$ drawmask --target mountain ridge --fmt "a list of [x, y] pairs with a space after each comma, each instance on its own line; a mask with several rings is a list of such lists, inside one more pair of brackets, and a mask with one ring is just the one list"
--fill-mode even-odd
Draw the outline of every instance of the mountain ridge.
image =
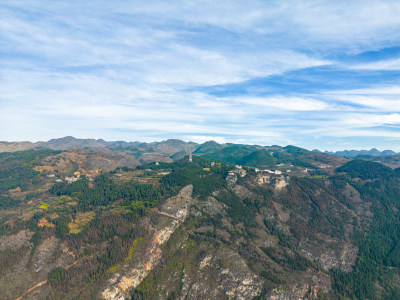
[[[345, 157], [356, 157], [361, 155], [382, 156], [399, 155], [400, 153], [398, 153], [392, 150], [386, 150], [380, 151], [375, 148], [373, 148], [369, 150], [345, 150], [333, 152], [334, 151], [324, 151], [323, 153]], [[317, 152], [319, 150], [312, 150]]]
[[[129, 142], [121, 140], [119, 141], [106, 141], [102, 139], [84, 138], [76, 138], [72, 136], [66, 136], [59, 138], [54, 138], [47, 141], [29, 142], [31, 141], [0, 141], [0, 152], [7, 152], [20, 151], [37, 148], [47, 148], [55, 150], [67, 150], [76, 147], [98, 148], [105, 147], [118, 147], [125, 148], [149, 145], [152, 147], [166, 145], [179, 145], [185, 147], [192, 148], [195, 146], [202, 146], [197, 148], [192, 152], [195, 154], [205, 154], [210, 150], [220, 149], [231, 146], [241, 144], [227, 143], [220, 144], [212, 140], [201, 144], [191, 141], [187, 142], [177, 139], [168, 139], [158, 142], [141, 142], [139, 141]], [[400, 155], [400, 153], [389, 149], [380, 151], [375, 148], [371, 148], [370, 150], [357, 150], [353, 149], [336, 151], [321, 151], [316, 148], [310, 151], [345, 157], [356, 157], [360, 155], [383, 156]], [[262, 146], [246, 144], [246, 146], [261, 147], [281, 147], [276, 145], [266, 146]], [[283, 147], [296, 147], [294, 146], [288, 145]]]

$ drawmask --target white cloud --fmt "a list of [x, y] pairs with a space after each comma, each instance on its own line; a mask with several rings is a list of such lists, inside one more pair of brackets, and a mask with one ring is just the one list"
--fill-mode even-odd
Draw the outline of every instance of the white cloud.
[[394, 113], [392, 114], [354, 114], [346, 115], [342, 123], [350, 126], [348, 127], [373, 127], [387, 125], [400, 125], [400, 113]]
[[400, 81], [397, 85], [393, 85], [375, 86], [368, 88], [360, 89], [344, 90], [340, 90], [330, 91], [329, 94], [338, 95], [383, 95], [400, 96]]
[[[147, 1], [111, 1], [83, 2], [79, 4], [6, 0], [0, 5], [4, 13], [0, 21], [0, 45], [4, 56], [0, 57], [0, 139], [37, 139], [68, 135], [102, 137], [112, 139], [157, 139], [161, 136], [191, 137], [200, 139], [205, 135], [215, 136], [222, 141], [250, 142], [262, 144], [300, 142], [301, 136], [310, 137], [314, 134], [332, 136], [358, 132], [363, 136], [367, 127], [397, 125], [400, 108], [400, 86], [396, 85], [308, 94], [301, 92], [301, 83], [281, 95], [254, 96], [244, 88], [238, 92], [234, 90], [214, 96], [206, 91], [210, 86], [234, 84], [320, 66], [342, 66], [340, 55], [394, 46], [400, 38], [400, 3], [396, 1], [304, 1], [179, 1], [174, 3]], [[349, 66], [361, 70], [399, 70], [399, 59]], [[312, 70], [305, 70], [304, 81]]]
[[[330, 137], [336, 137], [334, 138], [341, 137], [345, 138], [364, 137], [371, 137], [369, 138], [375, 137], [396, 139], [400, 138], [400, 132], [396, 132], [388, 130], [379, 130], [369, 129], [371, 130], [363, 129], [358, 129], [350, 128], [342, 129], [332, 128], [332, 130], [326, 130], [324, 133], [325, 136]], [[377, 148], [381, 148], [380, 144], [376, 145]], [[397, 145], [393, 145], [394, 147], [399, 148]]]
[[391, 59], [389, 60], [383, 60], [369, 63], [361, 64], [357, 64], [349, 67], [352, 69], [363, 70], [400, 70], [400, 59]]
[[369, 88], [362, 89], [344, 90], [339, 90], [327, 92], [323, 94], [323, 97], [332, 101], [339, 101], [355, 105], [361, 106], [352, 109], [357, 110], [368, 112], [400, 112], [400, 85], [393, 85], [389, 86], [377, 86]]
[[331, 109], [331, 106], [325, 102], [314, 99], [307, 98], [293, 97], [275, 96], [273, 97], [264, 97], [250, 98], [252, 97], [236, 98], [235, 100], [242, 103], [256, 106], [260, 107], [265, 107], [273, 109], [293, 111], [315, 111]]

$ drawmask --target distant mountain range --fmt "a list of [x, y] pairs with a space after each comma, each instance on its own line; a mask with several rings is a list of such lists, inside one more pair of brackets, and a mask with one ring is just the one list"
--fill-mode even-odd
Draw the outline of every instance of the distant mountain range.
[[[295, 155], [298, 154], [315, 153], [351, 158], [364, 156], [364, 158], [370, 157], [399, 155], [400, 154], [390, 150], [380, 151], [374, 148], [370, 150], [362, 150], [326, 151], [322, 152], [316, 149], [312, 151], [308, 151], [304, 149], [292, 146], [282, 147], [276, 145], [272, 146], [245, 145], [228, 143], [224, 144], [220, 144], [214, 141], [210, 141], [200, 144], [193, 142], [186, 142], [176, 139], [170, 139], [159, 142], [145, 143], [147, 142], [106, 141], [102, 139], [78, 139], [71, 136], [60, 138], [52, 139], [46, 142], [0, 142], [0, 152], [11, 152], [36, 149], [69, 150], [73, 148], [107, 149], [115, 151], [123, 151], [133, 156], [141, 162], [144, 163], [155, 161], [171, 162], [181, 158], [190, 153], [197, 155], [215, 159], [219, 159], [237, 164], [248, 164], [252, 162], [257, 162], [266, 165], [274, 164], [277, 160], [282, 161], [282, 154], [277, 153], [283, 151], [287, 154]], [[305, 166], [307, 165], [304, 161], [300, 163]]]
[[39, 148], [46, 148], [54, 150], [68, 150], [74, 148], [94, 148], [117, 147], [126, 148], [131, 147], [135, 147], [141, 145], [141, 147], [158, 147], [156, 146], [162, 147], [162, 145], [169, 145], [173, 147], [184, 147], [188, 146], [190, 148], [191, 145], [198, 145], [197, 143], [189, 142], [187, 143], [183, 141], [176, 139], [169, 139], [165, 141], [148, 143], [136, 141], [135, 142], [117, 141], [105, 141], [102, 139], [80, 139], [69, 136], [60, 138], [52, 139], [46, 142], [41, 141], [35, 143], [26, 141], [18, 142], [12, 142], [0, 141], [0, 152], [8, 152], [25, 150]]
[[[333, 151], [328, 151], [322, 152], [331, 155], [333, 155], [345, 157], [350, 157], [352, 158], [363, 155], [376, 156], [378, 156], [399, 155], [400, 153], [397, 153], [391, 150], [388, 150], [380, 151], [375, 148], [373, 148], [369, 150], [347, 150], [332, 152]], [[318, 152], [320, 152], [317, 150], [312, 150]]]
[[124, 155], [136, 160], [140, 164], [145, 164], [153, 162], [164, 162], [169, 163], [181, 159], [190, 153], [217, 161], [223, 161], [239, 165], [244, 165], [261, 168], [271, 168], [279, 164], [287, 164], [307, 168], [313, 168], [321, 164], [332, 166], [338, 166], [346, 162], [341, 157], [309, 151], [295, 146], [264, 146], [226, 143], [220, 144], [214, 141], [209, 141], [202, 144], [198, 144], [193, 142], [186, 142], [176, 139], [169, 139], [164, 141], [148, 143], [142, 142], [126, 142], [122, 141], [108, 142], [101, 139], [79, 139], [70, 136], [57, 139], [52, 139], [46, 142], [0, 142], [0, 152], [12, 152], [33, 149], [70, 150], [74, 148], [85, 148], [93, 150], [103, 153], [111, 153]]

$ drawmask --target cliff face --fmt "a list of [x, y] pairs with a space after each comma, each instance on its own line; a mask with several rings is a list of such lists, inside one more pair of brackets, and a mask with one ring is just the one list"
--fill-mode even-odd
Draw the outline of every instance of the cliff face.
[[274, 289], [266, 295], [265, 299], [274, 300], [293, 300], [314, 299], [312, 300], [320, 299], [320, 294], [327, 293], [330, 289], [330, 277], [322, 273], [315, 274], [307, 274], [303, 276], [296, 278], [296, 282], [294, 282], [287, 286], [283, 288], [276, 288]]
[[159, 217], [151, 225], [152, 230], [151, 234], [143, 239], [134, 241], [130, 255], [111, 277], [108, 281], [105, 290], [101, 293], [101, 297], [105, 299], [124, 299], [129, 296], [132, 289], [137, 287], [150, 272], [160, 263], [162, 256], [162, 245], [166, 243], [181, 223], [186, 219], [191, 201], [193, 186], [190, 185], [182, 189], [177, 196], [169, 199], [158, 209], [152, 212]]

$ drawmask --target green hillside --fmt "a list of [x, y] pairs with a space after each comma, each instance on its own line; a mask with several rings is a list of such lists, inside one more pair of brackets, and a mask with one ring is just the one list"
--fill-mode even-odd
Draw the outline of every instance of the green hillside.
[[243, 157], [240, 163], [242, 165], [257, 167], [265, 167], [272, 166], [277, 164], [277, 159], [270, 154], [270, 153], [265, 150], [261, 149], [263, 150], [258, 150], [251, 153]]
[[[236, 169], [235, 163], [251, 166], [273, 166], [283, 161], [295, 162], [296, 158], [312, 164], [341, 163], [343, 159], [292, 147], [264, 149], [243, 145], [228, 145], [215, 153], [222, 163], [212, 164], [217, 159], [193, 155], [191, 163], [188, 156], [171, 163], [157, 162], [132, 167], [118, 148], [113, 155], [78, 149], [65, 151], [33, 150], [0, 156], [3, 174], [0, 183], [0, 293], [4, 299], [15, 299], [21, 296], [42, 299], [177, 299], [225, 299], [231, 297], [251, 299], [399, 299], [400, 243], [400, 178], [398, 172], [377, 163], [359, 160], [350, 161], [336, 170], [323, 169], [325, 176], [315, 176], [311, 173], [293, 172], [285, 176], [255, 171], [250, 168]], [[119, 166], [111, 170], [101, 169], [110, 161]], [[232, 165], [221, 161], [232, 160]]]
[[230, 163], [239, 164], [241, 163], [243, 158], [251, 153], [256, 150], [255, 147], [246, 145], [232, 145], [228, 146], [213, 152], [209, 152], [203, 155], [204, 157], [221, 160], [225, 161]]
[[383, 165], [379, 163], [358, 159], [349, 162], [337, 169], [337, 172], [343, 172], [347, 173], [350, 177], [355, 178], [367, 179], [382, 178], [386, 178], [394, 175], [394, 171], [390, 168]]

